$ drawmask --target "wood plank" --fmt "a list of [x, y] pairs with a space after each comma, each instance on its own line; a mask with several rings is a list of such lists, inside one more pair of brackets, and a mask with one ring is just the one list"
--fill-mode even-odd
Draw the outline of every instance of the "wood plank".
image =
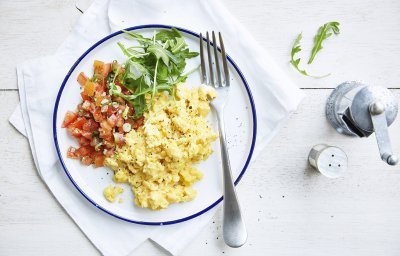
[[81, 14], [75, 7], [75, 0], [54, 1], [42, 0], [36, 0], [32, 1], [26, 0], [17, 0], [15, 1], [0, 1], [0, 55], [2, 56], [0, 62], [0, 73], [2, 77], [2, 82], [0, 85], [0, 89], [13, 89], [17, 88], [16, 73], [15, 66], [27, 60], [53, 54], [66, 37]]
[[[398, 46], [400, 39], [400, 20], [398, 16], [400, 9], [400, 2], [396, 0], [373, 0], [369, 1], [357, 0], [349, 1], [345, 0], [329, 1], [322, 3], [317, 0], [298, 1], [224, 0], [222, 2], [242, 23], [253, 35], [295, 82], [302, 88], [332, 88], [346, 80], [361, 80], [367, 83], [385, 86], [391, 88], [400, 88], [400, 73], [397, 67], [397, 61], [400, 56], [400, 50]], [[16, 88], [15, 66], [25, 60], [45, 55], [52, 54], [65, 38], [80, 14], [75, 7], [75, 0], [57, 1], [37, 0], [31, 1], [0, 1], [0, 53], [2, 57], [0, 61], [0, 73], [3, 79], [0, 88]], [[312, 45], [313, 37], [320, 25], [331, 20], [336, 20], [342, 23], [341, 28], [341, 35], [330, 39], [324, 44], [325, 48], [319, 53], [312, 66], [308, 68], [310, 73], [317, 74], [333, 73], [330, 77], [322, 79], [316, 79], [304, 77], [296, 73], [289, 65], [290, 50], [293, 42], [298, 33], [303, 32], [303, 53], [298, 56], [303, 56], [303, 61], [307, 61]]]
[[[182, 255], [279, 255], [397, 255], [400, 251], [400, 245], [397, 240], [400, 235], [400, 223], [397, 216], [400, 211], [400, 167], [391, 167], [385, 164], [379, 159], [377, 147], [374, 136], [367, 139], [349, 138], [336, 133], [328, 124], [324, 116], [324, 103], [331, 90], [305, 90], [307, 97], [297, 112], [293, 114], [284, 127], [252, 165], [239, 186], [239, 195], [245, 214], [249, 237], [247, 244], [239, 249], [229, 249], [222, 242], [220, 212], [205, 228], [194, 241], [188, 244]], [[0, 136], [0, 152], [2, 156], [0, 168], [0, 228], [0, 255], [98, 255], [97, 251], [79, 230], [50, 194], [37, 176], [26, 140], [7, 122], [8, 116], [17, 104], [17, 92], [0, 92], [0, 101], [4, 103], [5, 108], [0, 114], [0, 129], [5, 136]], [[325, 143], [341, 147], [347, 152], [349, 159], [349, 170], [345, 177], [337, 179], [329, 179], [310, 169], [307, 164], [307, 156], [311, 147], [319, 143]], [[150, 242], [145, 242], [133, 255], [167, 255], [164, 251]], [[398, 119], [390, 129], [394, 152], [400, 155], [400, 134], [396, 132], [400, 129], [400, 122]], [[400, 90], [394, 90], [396, 97], [400, 96]]]
[[[400, 74], [397, 63], [400, 56], [400, 20], [398, 16], [400, 9], [400, 1], [394, 0], [354, 0], [350, 1], [344, 0], [326, 1], [322, 2], [317, 0], [290, 1], [270, 0], [271, 1], [251, 0], [245, 1], [239, 0], [222, 0], [224, 6], [229, 9], [232, 14], [240, 20], [243, 24], [287, 73], [301, 88], [333, 88], [340, 83], [347, 80], [360, 80], [375, 85], [398, 88], [400, 84]], [[306, 63], [310, 55], [313, 43], [313, 38], [320, 25], [330, 21], [337, 21], [341, 23], [341, 35], [333, 36], [324, 43], [324, 49], [319, 52], [312, 65], [307, 67]], [[302, 50], [301, 54], [303, 66], [312, 74], [318, 75], [332, 73], [330, 77], [319, 79], [307, 78], [295, 72], [289, 64], [291, 47], [296, 36], [303, 32]]]

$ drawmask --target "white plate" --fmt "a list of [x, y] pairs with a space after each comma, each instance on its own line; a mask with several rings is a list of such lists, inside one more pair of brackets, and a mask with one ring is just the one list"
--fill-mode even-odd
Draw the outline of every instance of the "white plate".
[[[222, 173], [220, 159], [220, 151], [218, 141], [213, 144], [214, 153], [205, 161], [200, 163], [198, 167], [204, 174], [204, 178], [194, 185], [198, 193], [197, 197], [191, 202], [172, 204], [166, 210], [154, 211], [137, 207], [133, 201], [133, 194], [127, 184], [121, 184], [126, 191], [122, 194], [123, 203], [109, 203], [104, 197], [102, 191], [107, 185], [112, 184], [112, 170], [105, 168], [96, 168], [84, 166], [79, 161], [67, 158], [66, 153], [69, 146], [78, 146], [77, 142], [61, 126], [65, 113], [69, 110], [74, 110], [81, 100], [80, 95], [80, 88], [76, 80], [78, 74], [82, 71], [89, 75], [93, 72], [92, 67], [94, 59], [110, 62], [114, 60], [124, 61], [125, 57], [117, 45], [118, 40], [127, 45], [135, 43], [125, 38], [124, 34], [120, 31], [104, 38], [87, 50], [77, 61], [66, 76], [58, 94], [54, 111], [53, 128], [55, 143], [60, 161], [66, 173], [73, 184], [85, 198], [98, 208], [117, 218], [135, 223], [149, 225], [162, 225], [178, 223], [198, 216], [217, 205], [222, 199]], [[254, 105], [248, 85], [236, 64], [228, 56], [231, 79], [230, 95], [226, 106], [225, 117], [226, 133], [233, 175], [237, 184], [247, 167], [254, 148], [256, 133], [256, 118]], [[187, 30], [178, 28], [182, 33], [191, 51], [199, 51], [199, 35]], [[146, 25], [127, 29], [150, 37], [155, 30], [167, 29], [171, 26], [159, 25]], [[187, 84], [191, 86], [198, 86], [200, 82], [200, 72], [196, 72], [188, 77]], [[200, 57], [187, 60], [186, 71], [200, 64]], [[216, 132], [217, 124], [215, 116], [212, 112], [208, 117]]]

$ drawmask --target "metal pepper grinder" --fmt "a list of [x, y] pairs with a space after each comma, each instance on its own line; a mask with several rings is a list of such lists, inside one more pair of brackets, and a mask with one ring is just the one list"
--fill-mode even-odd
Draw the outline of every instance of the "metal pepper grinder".
[[359, 82], [350, 81], [343, 83], [336, 87], [327, 100], [326, 109], [326, 116], [330, 123], [339, 133], [351, 136], [366, 137], [370, 136], [374, 131], [375, 133], [381, 157], [381, 159], [390, 165], [396, 165], [398, 162], [398, 157], [393, 154], [388, 132], [388, 128], [396, 118], [398, 110], [398, 104], [393, 94], [387, 88], [374, 86], [369, 86]]

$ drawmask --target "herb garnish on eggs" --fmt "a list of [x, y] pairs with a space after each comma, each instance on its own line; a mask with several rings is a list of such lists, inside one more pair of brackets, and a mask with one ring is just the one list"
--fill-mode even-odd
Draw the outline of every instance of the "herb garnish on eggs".
[[[135, 118], [141, 117], [149, 108], [153, 99], [157, 92], [168, 91], [172, 95], [176, 84], [186, 81], [188, 75], [197, 69], [195, 69], [183, 74], [186, 64], [186, 59], [196, 57], [200, 53], [189, 51], [186, 43], [181, 33], [177, 29], [173, 28], [170, 30], [162, 30], [154, 34], [151, 39], [130, 31], [124, 31], [128, 39], [136, 40], [140, 45], [130, 46], [126, 46], [119, 42], [118, 44], [122, 51], [128, 58], [124, 65], [124, 71], [119, 77], [120, 83], [133, 94], [131, 95], [124, 95], [114, 83], [111, 83], [109, 93], [121, 97], [132, 104], [135, 110]], [[149, 101], [145, 101], [145, 94], [151, 93], [152, 97]], [[114, 73], [119, 73], [116, 69]], [[116, 65], [113, 70], [118, 68]]]

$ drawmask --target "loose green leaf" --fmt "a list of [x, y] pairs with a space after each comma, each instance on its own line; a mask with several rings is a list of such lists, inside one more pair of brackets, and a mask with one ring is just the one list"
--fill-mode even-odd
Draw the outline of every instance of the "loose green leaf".
[[300, 42], [302, 38], [302, 33], [300, 33], [295, 40], [295, 41], [292, 48], [291, 53], [291, 61], [290, 61], [293, 66], [294, 66], [297, 71], [306, 76], [309, 76], [305, 70], [301, 70], [299, 67], [300, 60], [301, 60], [300, 58], [296, 59], [294, 58], [296, 53], [300, 52], [301, 50]]
[[314, 40], [314, 47], [313, 47], [311, 55], [309, 59], [308, 64], [312, 63], [317, 53], [323, 48], [321, 43], [332, 35], [332, 31], [336, 35], [340, 33], [339, 26], [339, 22], [333, 21], [334, 22], [329, 22], [320, 27], [317, 34], [315, 35]]
[[322, 78], [330, 75], [331, 74], [327, 74], [322, 76], [316, 76], [308, 74], [306, 71], [299, 68], [300, 61], [301, 59], [299, 58], [295, 59], [296, 52], [297, 53], [301, 51], [301, 47], [300, 43], [302, 38], [302, 33], [300, 33], [295, 40], [291, 51], [291, 60], [290, 62], [295, 69], [300, 73], [306, 76], [308, 76], [316, 78]]

